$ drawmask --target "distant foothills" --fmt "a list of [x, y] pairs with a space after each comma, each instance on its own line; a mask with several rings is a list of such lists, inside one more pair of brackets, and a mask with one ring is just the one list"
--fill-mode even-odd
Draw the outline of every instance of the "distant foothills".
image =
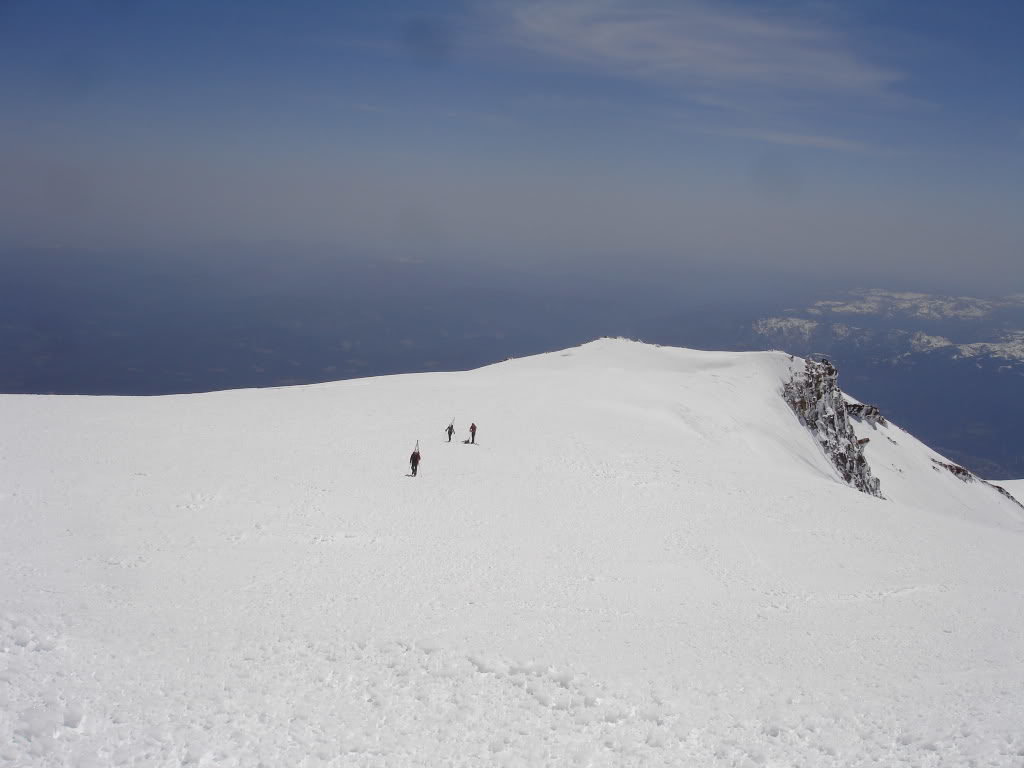
[[876, 289], [850, 294], [847, 300], [820, 300], [803, 309], [786, 309], [782, 315], [757, 319], [753, 327], [755, 333], [765, 338], [780, 339], [803, 346], [814, 343], [831, 348], [838, 344], [866, 345], [879, 342], [881, 336], [898, 354], [891, 359], [895, 363], [914, 353], [943, 351], [959, 358], [993, 358], [1012, 368], [1019, 368], [1024, 362], [1024, 294], [992, 299], [969, 297], [945, 297], [921, 293], [895, 292]]

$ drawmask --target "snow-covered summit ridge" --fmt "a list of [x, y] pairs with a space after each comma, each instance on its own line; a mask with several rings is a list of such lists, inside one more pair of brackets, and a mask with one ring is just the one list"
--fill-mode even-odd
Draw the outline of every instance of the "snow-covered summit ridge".
[[[301, 387], [151, 398], [2, 396], [0, 408], [0, 767], [67, 765], [381, 765], [808, 766], [1016, 765], [1024, 748], [1024, 606], [1023, 511], [990, 489], [933, 468], [936, 455], [893, 424], [854, 424], [888, 501], [847, 488], [781, 396], [782, 385], [803, 362], [781, 353], [713, 353], [602, 339], [581, 347], [458, 373], [405, 375]], [[419, 478], [407, 477], [407, 456], [418, 438], [423, 455]], [[480, 426], [475, 447], [461, 444], [470, 420]], [[448, 445], [443, 430], [454, 416], [457, 439]]]
[[[755, 438], [721, 446], [724, 454], [730, 455], [738, 467], [744, 460], [761, 470], [786, 472], [814, 466], [816, 474], [835, 479], [838, 472], [812, 438], [809, 442], [789, 409], [779, 409], [775, 400], [794, 379], [805, 374], [806, 360], [780, 352], [720, 352], [656, 346], [623, 339], [600, 339], [575, 348], [505, 363], [548, 371], [590, 369], [601, 371], [632, 370], [640, 379], [648, 375], [675, 375], [682, 378], [677, 383], [684, 423], [693, 423], [697, 413], [704, 426], [700, 436], [708, 442], [692, 445], [700, 451], [709, 451], [709, 442], [727, 442], [746, 424]], [[854, 432], [862, 441], [869, 468], [878, 463], [882, 492], [907, 504], [917, 504], [933, 511], [974, 508], [979, 519], [1015, 525], [1019, 509], [1008, 509], [1004, 501], [982, 492], [972, 501], [964, 496], [963, 482], [933, 473], [934, 462], [953, 463], [884, 418], [881, 424], [854, 417]], [[879, 444], [884, 440], [887, 446], [905, 446], [894, 453]], [[848, 403], [858, 404], [856, 397], [843, 393]], [[623, 400], [628, 400], [628, 390], [621, 390]], [[733, 377], [746, 385], [739, 388]]]

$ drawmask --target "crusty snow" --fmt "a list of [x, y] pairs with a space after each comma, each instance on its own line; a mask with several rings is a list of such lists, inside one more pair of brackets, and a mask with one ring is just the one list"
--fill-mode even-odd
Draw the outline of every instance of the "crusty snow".
[[[984, 485], [935, 469], [932, 452], [896, 426], [856, 425], [886, 501], [845, 487], [778, 393], [800, 361], [781, 353], [710, 353], [602, 339], [582, 347], [459, 373], [407, 375], [301, 387], [148, 398], [0, 396], [0, 766], [787, 766], [1021, 766], [1024, 762], [1024, 510]], [[406, 462], [417, 438], [424, 454], [419, 477], [410, 479]], [[470, 420], [480, 425], [477, 446], [463, 445]], [[443, 430], [454, 416], [457, 439], [447, 445]]]

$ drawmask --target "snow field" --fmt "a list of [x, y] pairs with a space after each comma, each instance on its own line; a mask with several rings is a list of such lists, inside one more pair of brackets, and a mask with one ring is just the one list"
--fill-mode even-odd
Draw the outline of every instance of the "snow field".
[[996, 481], [995, 484], [1005, 488], [1007, 490], [1019, 501], [1024, 502], [1024, 480], [1012, 480], [1008, 481]]
[[[895, 427], [870, 437], [868, 460], [887, 464], [880, 502], [843, 486], [777, 393], [792, 364], [786, 355], [706, 353], [609, 340], [465, 373], [390, 377], [307, 387], [160, 398], [0, 397], [0, 417], [8, 437], [0, 451], [0, 765], [543, 765], [876, 766], [1024, 765], [1024, 570], [1019, 509], [989, 489], [932, 471], [928, 449]], [[459, 441], [472, 419], [480, 426], [477, 446], [444, 443], [443, 429], [454, 413]], [[404, 477], [414, 440], [424, 451], [419, 478]]]
[[[615, 689], [577, 673], [540, 664], [456, 655], [429, 644], [313, 642], [285, 636], [269, 643], [190, 648], [216, 676], [187, 676], [163, 653], [144, 660], [109, 649], [96, 651], [91, 675], [35, 676], [30, 663], [21, 671], [39, 693], [39, 702], [19, 714], [3, 758], [21, 764], [98, 766], [115, 765], [483, 765], [772, 765], [782, 761], [811, 765], [929, 765], [966, 764], [989, 749], [989, 764], [1014, 764], [1024, 747], [1020, 737], [989, 743], [984, 732], [930, 712], [894, 722], [877, 701], [894, 690], [846, 691], [839, 706], [823, 707], [819, 692], [757, 677], [716, 686], [696, 685], [684, 691], [652, 682], [638, 689]], [[906, 694], [895, 702], [913, 711], [918, 700]], [[738, 706], [761, 715], [744, 719], [728, 711]]]

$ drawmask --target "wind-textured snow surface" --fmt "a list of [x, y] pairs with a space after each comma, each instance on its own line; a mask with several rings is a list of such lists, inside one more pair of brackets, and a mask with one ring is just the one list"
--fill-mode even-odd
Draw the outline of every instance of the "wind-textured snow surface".
[[[1024, 757], [1024, 510], [991, 489], [934, 469], [933, 453], [899, 428], [856, 425], [887, 501], [847, 488], [779, 394], [796, 361], [781, 353], [708, 353], [604, 339], [578, 348], [461, 373], [409, 375], [303, 387], [150, 398], [0, 396], [0, 766], [567, 766], [1022, 766]], [[417, 438], [424, 454], [419, 478], [407, 477], [407, 459]], [[479, 424], [478, 446], [462, 444], [470, 420]], [[443, 430], [454, 415], [457, 439], [447, 445]]]

